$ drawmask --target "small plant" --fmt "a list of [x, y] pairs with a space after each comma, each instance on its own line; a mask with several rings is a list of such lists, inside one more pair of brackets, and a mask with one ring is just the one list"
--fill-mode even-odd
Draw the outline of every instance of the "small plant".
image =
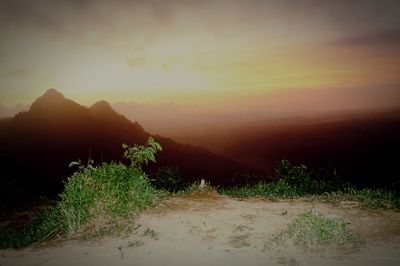
[[147, 141], [146, 146], [143, 146], [135, 144], [135, 145], [131, 147], [124, 143], [122, 146], [125, 149], [123, 157], [129, 159], [131, 163], [130, 166], [132, 168], [136, 168], [140, 170], [142, 169], [142, 167], [143, 163], [147, 165], [149, 161], [154, 162], [155, 162], [155, 155], [157, 151], [162, 151], [162, 148], [160, 144], [155, 141], [151, 136]]
[[204, 193], [212, 193], [216, 192], [216, 188], [211, 185], [210, 182], [204, 181], [204, 187], [201, 187], [201, 181], [196, 181], [186, 186], [182, 189], [176, 192], [177, 195], [184, 195], [201, 192]]
[[76, 232], [85, 224], [89, 221], [101, 217], [106, 220], [115, 219], [121, 217], [126, 217], [135, 211], [139, 211], [152, 206], [157, 201], [158, 197], [155, 189], [151, 187], [147, 177], [140, 171], [136, 168], [130, 168], [120, 164], [113, 163], [109, 164], [105, 164], [94, 169], [86, 169], [76, 173], [68, 179], [63, 192], [60, 196], [61, 200], [58, 205], [63, 215], [66, 232]]
[[154, 187], [160, 189], [166, 189], [166, 190], [171, 192], [175, 192], [183, 188], [184, 188], [185, 184], [181, 175], [178, 167], [171, 167], [163, 166], [158, 169], [158, 170], [154, 172], [149, 175], [150, 179], [151, 182]]
[[77, 166], [79, 170], [82, 170], [86, 168], [90, 169], [94, 169], [94, 161], [93, 159], [89, 159], [86, 165], [83, 164], [79, 158], [78, 161], [72, 161], [69, 165], [69, 167], [72, 167]]
[[150, 228], [146, 228], [146, 229], [143, 234], [143, 236], [149, 237], [154, 239], [157, 240], [159, 239], [159, 233], [153, 229]]
[[362, 243], [360, 239], [347, 231], [347, 225], [343, 220], [336, 218], [329, 218], [325, 217], [320, 213], [314, 209], [301, 214], [289, 225], [287, 229], [273, 237], [272, 241], [284, 242], [291, 241], [295, 244], [300, 245], [304, 245], [308, 247], [332, 246], [358, 247]]
[[283, 160], [277, 163], [275, 170], [275, 181], [267, 183], [266, 178], [260, 178], [261, 182], [240, 187], [226, 188], [219, 189], [221, 193], [233, 196], [242, 197], [265, 197], [274, 199], [278, 198], [287, 198], [310, 197], [314, 195], [320, 195], [345, 188], [346, 186], [337, 175], [335, 170], [333, 173], [325, 172], [321, 178], [318, 173], [304, 165], [292, 165], [288, 160]]
[[[160, 199], [161, 194], [152, 187], [148, 178], [141, 168], [141, 164], [156, 160], [154, 156], [157, 150], [161, 150], [161, 146], [150, 137], [146, 147], [136, 145], [132, 147], [124, 146], [126, 150], [124, 156], [131, 160], [130, 168], [120, 163], [110, 163], [95, 167], [90, 159], [85, 167], [80, 161], [72, 162], [69, 166], [78, 166], [78, 171], [68, 178], [60, 195], [60, 200], [57, 204], [40, 215], [29, 225], [19, 231], [13, 230], [4, 231], [0, 233], [0, 248], [18, 248], [43, 241], [57, 234], [64, 235], [85, 231], [89, 235], [100, 236], [119, 231], [121, 219], [125, 221], [135, 212], [151, 207]], [[124, 227], [129, 229], [129, 225]]]

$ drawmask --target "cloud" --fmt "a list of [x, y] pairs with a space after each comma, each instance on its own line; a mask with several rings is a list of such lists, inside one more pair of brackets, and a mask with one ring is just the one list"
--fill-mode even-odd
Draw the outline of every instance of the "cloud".
[[4, 76], [12, 77], [16, 77], [19, 78], [24, 77], [28, 75], [29, 75], [30, 71], [28, 69], [24, 68], [14, 68], [9, 70], [4, 73]]
[[0, 0], [0, 28], [11, 28], [13, 32], [25, 29], [32, 29], [46, 32], [58, 36], [64, 36], [93, 44], [105, 43], [111, 41], [113, 46], [117, 41], [125, 44], [135, 43], [135, 47], [145, 46], [150, 42], [157, 42], [165, 36], [178, 35], [183, 32], [204, 31], [218, 39], [234, 34], [239, 35], [245, 35], [254, 32], [257, 36], [270, 35], [269, 39], [278, 38], [284, 34], [289, 35], [307, 35], [307, 31], [314, 36], [318, 36], [319, 32], [323, 34], [333, 31], [351, 35], [355, 32], [400, 27], [400, 17], [398, 13], [400, 2], [393, 0], [339, 0], [331, 1], [309, 0], [219, 0], [119, 0], [110, 1], [101, 0]]
[[349, 36], [342, 38], [333, 42], [333, 44], [339, 45], [350, 46], [400, 46], [400, 27], [399, 29], [383, 30], [370, 32], [366, 34], [357, 35]]

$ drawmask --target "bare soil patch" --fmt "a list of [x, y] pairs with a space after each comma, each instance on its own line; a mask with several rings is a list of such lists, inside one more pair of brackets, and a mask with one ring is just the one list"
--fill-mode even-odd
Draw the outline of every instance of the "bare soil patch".
[[[190, 195], [167, 199], [157, 207], [142, 214], [135, 221], [137, 228], [135, 232], [124, 238], [107, 238], [95, 243], [89, 242], [69, 241], [60, 246], [18, 250], [0, 250], [0, 265], [149, 265], [296, 265], [400, 265], [400, 213], [386, 210], [367, 210], [356, 207], [350, 203], [344, 203], [336, 206], [320, 203], [307, 202], [303, 200], [284, 200], [276, 202], [260, 199], [239, 200], [211, 193], [198, 193]], [[322, 247], [316, 250], [294, 245], [281, 245], [271, 240], [274, 235], [283, 230], [300, 214], [313, 208], [327, 217], [340, 218], [348, 223], [348, 230], [363, 239], [364, 244], [356, 248]]]

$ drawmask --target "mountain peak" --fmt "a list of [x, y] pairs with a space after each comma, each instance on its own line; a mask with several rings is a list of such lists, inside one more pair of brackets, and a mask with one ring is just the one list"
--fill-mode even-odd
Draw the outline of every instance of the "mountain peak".
[[103, 100], [98, 102], [97, 102], [90, 107], [90, 112], [91, 110], [92, 114], [99, 115], [114, 115], [116, 114], [115, 110], [113, 110], [109, 103]]
[[50, 88], [32, 104], [31, 109], [35, 109], [42, 106], [56, 105], [66, 100], [64, 96], [54, 88]]
[[34, 101], [31, 106], [30, 111], [37, 112], [66, 112], [70, 111], [74, 109], [82, 109], [82, 106], [70, 100], [65, 98], [63, 94], [53, 88], [49, 89], [41, 96]]
[[65, 99], [64, 95], [55, 89], [53, 88], [51, 88], [47, 90], [40, 98], [50, 99], [52, 100], [61, 99]]

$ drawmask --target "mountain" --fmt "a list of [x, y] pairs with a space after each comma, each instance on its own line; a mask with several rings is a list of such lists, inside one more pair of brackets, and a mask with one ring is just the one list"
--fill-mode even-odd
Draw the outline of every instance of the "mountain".
[[218, 154], [234, 159], [241, 163], [264, 171], [271, 174], [276, 162], [283, 159], [287, 159], [296, 164], [304, 164], [315, 169], [334, 169], [346, 179], [356, 185], [365, 186], [393, 187], [400, 188], [400, 179], [398, 173], [400, 162], [400, 108], [391, 109], [382, 109], [351, 111], [336, 112], [306, 117], [295, 117], [272, 120], [229, 128], [215, 128], [207, 134], [196, 133], [198, 135], [176, 136], [176, 140], [182, 143], [189, 143], [207, 148]]
[[0, 103], [0, 119], [4, 118], [8, 118], [12, 117], [16, 114], [20, 112], [25, 111], [29, 109], [29, 106], [24, 105], [22, 104], [18, 104], [13, 107], [7, 107]]
[[[88, 108], [64, 97], [61, 93], [54, 89], [49, 89], [46, 93], [33, 102], [29, 110], [16, 115], [11, 119], [0, 121], [0, 157], [5, 174], [4, 178], [13, 179], [26, 189], [40, 193], [45, 192], [52, 194], [59, 192], [62, 187], [62, 183], [74, 170], [67, 167], [71, 161], [80, 159], [85, 163], [89, 156], [97, 163], [121, 160], [123, 151], [121, 145], [122, 143], [143, 145], [151, 135], [142, 128], [138, 122], [132, 122], [125, 117], [115, 112], [107, 102], [103, 101], [98, 102]], [[160, 136], [154, 136], [164, 149], [156, 155], [157, 163], [150, 166], [149, 170], [162, 166], [178, 166], [185, 179], [190, 182], [203, 177], [215, 184], [229, 183], [234, 173], [241, 170], [240, 165], [234, 161], [215, 154], [203, 148], [180, 144], [170, 139]]]

